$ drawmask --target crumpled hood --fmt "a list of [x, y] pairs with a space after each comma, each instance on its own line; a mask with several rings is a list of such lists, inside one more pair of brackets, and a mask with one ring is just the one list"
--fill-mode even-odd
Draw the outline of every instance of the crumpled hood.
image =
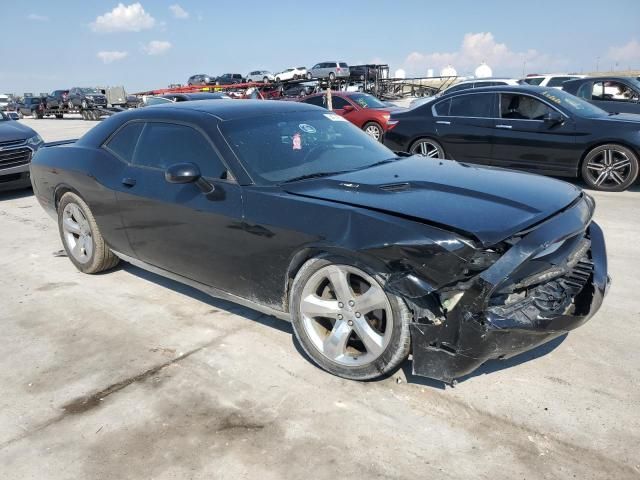
[[568, 183], [536, 175], [473, 165], [446, 160], [428, 159], [420, 156], [414, 156], [378, 166], [345, 174], [285, 184], [283, 188], [291, 194], [334, 201], [403, 216], [460, 232], [476, 238], [486, 246], [494, 244], [552, 215], [572, 203], [581, 193], [580, 189]]
[[37, 134], [35, 131], [29, 127], [17, 121], [11, 120], [6, 121], [0, 121], [0, 143], [2, 142], [27, 139]]

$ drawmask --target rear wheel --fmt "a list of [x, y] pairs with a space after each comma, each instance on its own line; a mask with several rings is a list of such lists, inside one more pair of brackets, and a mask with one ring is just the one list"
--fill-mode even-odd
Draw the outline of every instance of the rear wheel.
[[429, 138], [423, 138], [418, 140], [412, 145], [410, 149], [410, 153], [425, 156], [431, 158], [445, 158], [445, 154], [443, 149], [441, 145], [437, 142]]
[[409, 326], [411, 315], [403, 301], [399, 298], [384, 291], [384, 280], [363, 266], [344, 258], [330, 257], [310, 259], [300, 270], [293, 283], [290, 306], [295, 334], [304, 350], [318, 366], [335, 375], [348, 379], [365, 380], [383, 376], [392, 372], [408, 357], [410, 346]]
[[93, 216], [87, 204], [77, 195], [71, 192], [67, 192], [62, 197], [58, 206], [58, 226], [63, 245], [69, 258], [79, 271], [90, 274], [97, 273], [115, 267], [120, 260], [109, 248], [104, 241]]
[[82, 109], [86, 109], [88, 108], [88, 104], [86, 100], [84, 98], [81, 102], [81, 105]]
[[269, 83], [269, 81], [268, 77], [264, 76], [266, 77], [263, 77], [263, 83]]
[[363, 130], [370, 136], [374, 139], [380, 142], [382, 141], [383, 131], [382, 127], [378, 123], [374, 122], [368, 122], [363, 126]]
[[311, 80], [313, 78], [311, 73], [309, 73], [311, 72], [307, 73], [307, 79]]
[[591, 188], [604, 191], [621, 191], [625, 190], [634, 183], [638, 176], [639, 166], [638, 156], [634, 152], [627, 148], [620, 145], [612, 144], [607, 144], [595, 148], [587, 154], [583, 162], [581, 172], [585, 183]]
[[330, 72], [329, 75], [329, 79], [332, 83], [335, 79], [336, 78], [334, 73], [332, 72]]

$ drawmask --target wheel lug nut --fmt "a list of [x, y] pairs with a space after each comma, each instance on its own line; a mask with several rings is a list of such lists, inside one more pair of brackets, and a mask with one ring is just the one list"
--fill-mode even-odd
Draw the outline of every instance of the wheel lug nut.
[[342, 320], [343, 319], [343, 315], [341, 314], [340, 314], [337, 316], [338, 320]]
[[339, 308], [343, 308], [344, 306], [345, 305], [341, 302], [338, 303]]
[[347, 322], [349, 326], [353, 326], [353, 322], [354, 321], [350, 320]]
[[356, 303], [352, 300], [349, 301], [349, 306], [352, 306], [352, 308], [355, 304]]
[[355, 313], [356, 318], [360, 318], [361, 314], [358, 312]]

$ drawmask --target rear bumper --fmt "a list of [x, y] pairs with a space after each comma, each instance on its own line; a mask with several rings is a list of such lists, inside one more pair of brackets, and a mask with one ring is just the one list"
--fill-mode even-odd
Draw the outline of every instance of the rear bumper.
[[[502, 262], [506, 255], [477, 278], [441, 324], [413, 323], [411, 329], [413, 352], [413, 369], [415, 374], [450, 382], [472, 372], [486, 361], [492, 359], [506, 359], [537, 347], [584, 324], [598, 311], [608, 290], [610, 279], [607, 273], [606, 247], [602, 231], [597, 224], [591, 223], [586, 231], [591, 243], [589, 254], [593, 266], [589, 278], [579, 291], [571, 293], [570, 303], [561, 311], [551, 314], [547, 311], [526, 308], [511, 317], [497, 315], [486, 305], [499, 282], [507, 278], [512, 271], [532, 256], [526, 237], [509, 251], [511, 257]], [[576, 207], [560, 215], [555, 219], [531, 233], [534, 237], [545, 236], [552, 232], [561, 233], [560, 238], [570, 234], [565, 227], [571, 228], [571, 220], [576, 220], [581, 216]], [[540, 239], [533, 238], [531, 246]], [[509, 262], [517, 258], [516, 264]], [[563, 225], [563, 218], [567, 224]]]

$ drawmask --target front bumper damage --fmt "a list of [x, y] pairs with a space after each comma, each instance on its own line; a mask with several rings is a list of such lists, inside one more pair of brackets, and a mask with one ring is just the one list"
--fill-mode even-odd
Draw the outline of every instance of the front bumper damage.
[[403, 283], [412, 285], [413, 291], [404, 297], [414, 314], [411, 330], [414, 374], [441, 380], [448, 383], [470, 373], [488, 360], [509, 358], [545, 343], [583, 324], [599, 310], [609, 285], [605, 244], [602, 229], [592, 221], [593, 203], [588, 197], [584, 196], [565, 210], [518, 237], [516, 242], [488, 268], [472, 278], [451, 287], [449, 295], [456, 300], [447, 308], [447, 301], [442, 302], [443, 291], [434, 292], [424, 284], [421, 297], [415, 296], [422, 283], [414, 277]]

